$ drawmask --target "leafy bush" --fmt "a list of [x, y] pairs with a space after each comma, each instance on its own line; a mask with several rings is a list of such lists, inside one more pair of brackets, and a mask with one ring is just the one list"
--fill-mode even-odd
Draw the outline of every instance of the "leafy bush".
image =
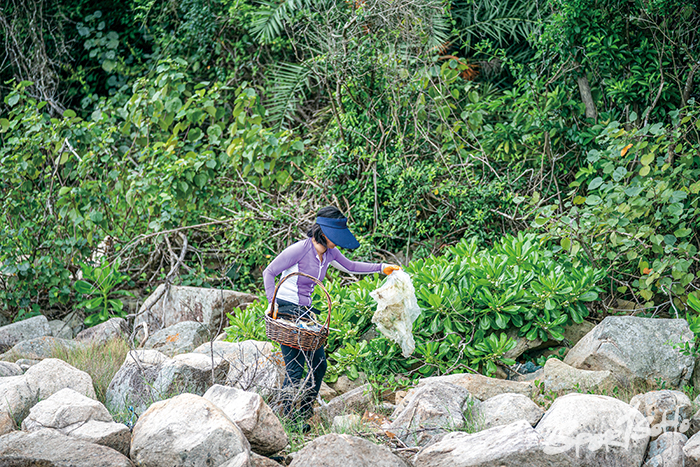
[[[362, 370], [371, 375], [397, 373], [409, 373], [424, 376], [449, 373], [459, 370], [474, 370], [493, 375], [497, 370], [496, 364], [513, 364], [503, 355], [514, 347], [514, 341], [506, 336], [506, 331], [513, 328], [528, 339], [561, 340], [564, 326], [582, 321], [589, 312], [585, 303], [596, 300], [601, 289], [596, 285], [603, 277], [603, 271], [581, 264], [575, 265], [568, 256], [554, 253], [533, 234], [503, 237], [491, 250], [478, 249], [476, 241], [463, 240], [440, 257], [433, 257], [414, 261], [405, 268], [412, 278], [422, 313], [414, 324], [415, 352], [410, 358], [402, 358], [400, 346], [382, 337], [368, 339], [364, 334], [374, 328], [371, 319], [377, 305], [368, 293], [381, 285], [383, 279], [374, 274], [348, 286], [336, 279], [326, 284], [332, 299], [331, 328], [327, 349], [330, 363], [327, 380], [332, 381], [342, 372], [353, 378]], [[227, 330], [229, 337], [263, 338], [262, 314], [267, 305], [261, 303], [250, 307], [235, 317], [230, 316], [231, 326]], [[324, 310], [324, 300], [317, 293], [314, 304], [320, 310]], [[323, 311], [318, 320], [326, 319]], [[574, 258], [585, 263], [586, 258]]]

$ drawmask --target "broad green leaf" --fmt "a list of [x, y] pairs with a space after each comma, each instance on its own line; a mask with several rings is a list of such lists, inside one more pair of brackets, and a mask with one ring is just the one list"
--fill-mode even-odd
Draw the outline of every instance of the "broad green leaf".
[[596, 177], [589, 183], [588, 188], [589, 191], [596, 189], [602, 185], [603, 181], [604, 180], [600, 177]]
[[589, 291], [579, 296], [579, 300], [586, 302], [595, 301], [598, 297], [598, 296], [597, 292], [593, 291]]
[[91, 284], [87, 282], [82, 280], [79, 280], [74, 283], [74, 289], [79, 293], [84, 294], [88, 294], [93, 292], [94, 288]]
[[63, 116], [66, 118], [71, 118], [76, 117], [76, 113], [72, 110], [71, 109], [67, 109], [63, 112]]
[[648, 153], [641, 157], [640, 161], [642, 165], [646, 166], [650, 165], [653, 161], [655, 156], [654, 153]]

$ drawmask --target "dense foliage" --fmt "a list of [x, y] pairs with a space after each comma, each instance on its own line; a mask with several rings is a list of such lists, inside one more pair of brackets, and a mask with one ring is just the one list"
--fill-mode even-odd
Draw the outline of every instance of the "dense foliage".
[[[162, 282], [261, 291], [260, 273], [273, 255], [303, 236], [317, 208], [331, 203], [346, 211], [362, 245], [352, 258], [403, 263], [416, 279], [424, 311], [416, 362], [392, 358], [396, 351], [380, 338], [364, 343], [358, 337], [368, 326], [367, 289], [377, 284], [376, 277], [346, 288], [349, 278], [338, 277], [331, 287], [338, 303], [335, 322], [353, 324], [331, 343], [337, 371], [352, 368], [357, 357], [381, 373], [392, 365], [427, 373], [449, 371], [448, 361], [487, 370], [508, 343], [498, 333], [511, 325], [530, 338], [545, 331], [556, 339], [559, 325], [588, 313], [574, 303], [594, 290], [600, 297], [592, 312], [600, 316], [625, 308], [651, 316], [684, 315], [700, 286], [698, 212], [700, 161], [698, 3], [678, 0], [591, 1], [579, 0], [330, 1], [326, 0], [129, 0], [122, 2], [11, 0], [0, 11], [0, 38], [5, 47], [0, 67], [0, 312], [9, 320], [41, 312], [57, 318], [77, 307], [85, 310], [89, 325], [124, 311], [125, 289], [142, 297]], [[511, 263], [522, 254], [505, 251], [520, 241], [536, 259], [529, 270]], [[481, 272], [491, 270], [504, 284], [482, 284]], [[250, 313], [235, 326], [261, 326]], [[541, 287], [553, 289], [548, 301], [537, 298]], [[351, 316], [344, 302], [363, 309]], [[500, 286], [519, 286], [514, 296]], [[441, 350], [454, 344], [463, 354]], [[383, 354], [379, 361], [357, 356]]]

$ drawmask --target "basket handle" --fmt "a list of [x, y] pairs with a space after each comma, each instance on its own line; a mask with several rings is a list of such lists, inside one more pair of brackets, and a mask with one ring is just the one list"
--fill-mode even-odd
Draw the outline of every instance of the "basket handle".
[[[320, 286], [326, 297], [328, 306], [328, 316], [325, 323], [322, 327], [329, 328], [330, 323], [331, 311], [331, 298], [329, 293], [320, 280], [310, 275], [300, 272], [292, 272], [284, 277], [278, 282], [276, 286], [273, 294], [271, 310], [274, 310], [274, 305], [276, 301], [276, 297], [281, 284], [289, 278], [293, 276], [302, 276], [307, 278], [313, 281], [316, 285]], [[276, 319], [276, 311], [271, 318]]]

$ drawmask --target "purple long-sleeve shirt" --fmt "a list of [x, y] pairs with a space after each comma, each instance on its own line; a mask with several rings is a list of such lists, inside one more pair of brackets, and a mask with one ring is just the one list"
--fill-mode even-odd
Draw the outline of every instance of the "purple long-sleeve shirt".
[[[381, 272], [384, 267], [384, 263], [375, 263], [355, 262], [348, 259], [337, 249], [327, 249], [323, 256], [323, 262], [319, 259], [311, 238], [306, 239], [295, 243], [284, 250], [270, 263], [263, 273], [264, 285], [268, 301], [272, 302], [275, 286], [275, 277], [281, 274], [283, 277], [293, 272], [302, 272], [322, 281], [330, 265], [344, 272], [359, 274], [367, 274]], [[315, 284], [312, 280], [302, 276], [293, 276], [281, 284], [276, 298], [304, 306], [311, 306]]]

